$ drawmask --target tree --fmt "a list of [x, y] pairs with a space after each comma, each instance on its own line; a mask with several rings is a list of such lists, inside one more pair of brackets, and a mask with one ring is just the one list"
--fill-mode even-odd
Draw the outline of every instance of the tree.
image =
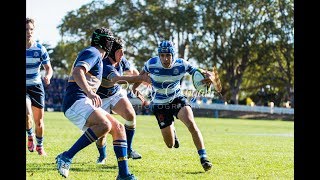
[[[173, 40], [178, 50], [177, 55], [188, 60], [197, 62], [201, 68], [210, 69], [214, 66], [218, 67], [223, 86], [223, 93], [226, 99], [230, 99], [237, 104], [241, 96], [247, 96], [268, 85], [280, 92], [287, 91], [293, 87], [293, 0], [276, 1], [272, 0], [252, 1], [248, 0], [240, 1], [202, 0], [171, 1], [167, 0], [160, 1], [150, 0], [142, 1], [118, 0], [111, 3], [104, 1], [94, 1], [82, 6], [78, 10], [69, 12], [64, 18], [59, 28], [62, 36], [62, 40], [55, 49], [55, 58], [63, 60], [61, 69], [69, 71], [70, 65], [76, 56], [75, 52], [89, 45], [91, 33], [96, 27], [105, 26], [111, 28], [114, 33], [126, 41], [126, 57], [140, 69], [148, 58], [157, 55], [156, 48], [161, 39]], [[281, 72], [273, 72], [277, 67]]]
[[[276, 32], [290, 29], [290, 24], [294, 21], [287, 21], [294, 18], [289, 16], [284, 23], [288, 29], [278, 28], [279, 22], [274, 20], [275, 16], [279, 19], [281, 19], [278, 13], [279, 9], [277, 9], [281, 3], [277, 1], [261, 1], [253, 3], [248, 0], [246, 1], [199, 1], [197, 4], [201, 10], [198, 15], [201, 19], [198, 28], [199, 33], [194, 36], [190, 50], [190, 56], [202, 60], [201, 64], [206, 67], [218, 66], [223, 82], [227, 82], [223, 88], [226, 99], [231, 99], [232, 102], [237, 104], [239, 99], [241, 88], [244, 81], [250, 81], [250, 78], [254, 78], [262, 74], [257, 71], [250, 71], [257, 73], [250, 77], [243, 78], [249, 68], [258, 70], [263, 59], [265, 67], [273, 66], [273, 59], [267, 59], [266, 57], [270, 51], [270, 46], [275, 47], [276, 40], [274, 36]], [[293, 12], [292, 6], [293, 2], [284, 0], [288, 6], [284, 8], [286, 12]], [[294, 61], [291, 57], [288, 61]], [[293, 36], [290, 32], [286, 34]], [[282, 42], [287, 43], [287, 41]]]

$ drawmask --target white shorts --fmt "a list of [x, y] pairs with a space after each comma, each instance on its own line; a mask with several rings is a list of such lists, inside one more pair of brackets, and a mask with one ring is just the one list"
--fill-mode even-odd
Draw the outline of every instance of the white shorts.
[[124, 94], [126, 93], [122, 91], [124, 90], [121, 90], [119, 91], [113, 95], [107, 98], [103, 98], [102, 101], [102, 105], [101, 107], [109, 113], [112, 108], [113, 107], [118, 103], [120, 99], [125, 98], [127, 98], [126, 94]]
[[103, 109], [100, 107], [96, 107], [92, 104], [92, 100], [86, 97], [76, 101], [65, 113], [65, 115], [73, 124], [77, 126], [80, 130], [85, 131], [88, 127], [85, 126], [85, 124], [88, 118], [94, 110], [99, 110], [105, 115], [108, 113]]

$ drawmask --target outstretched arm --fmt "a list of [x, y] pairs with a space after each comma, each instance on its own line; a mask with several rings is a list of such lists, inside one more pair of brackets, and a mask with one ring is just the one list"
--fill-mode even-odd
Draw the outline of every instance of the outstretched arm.
[[[142, 94], [137, 89], [140, 85], [142, 82], [138, 82], [134, 83], [132, 87], [132, 91], [137, 97], [138, 98], [142, 101], [142, 104], [144, 104], [145, 100]], [[151, 81], [147, 73], [143, 70], [140, 72], [140, 75], [146, 75], [148, 76], [148, 80], [150, 80], [145, 82], [150, 83], [151, 83]]]
[[111, 79], [112, 82], [120, 84], [132, 83], [136, 83], [141, 82], [139, 83], [145, 82], [149, 82], [150, 80], [148, 75], [146, 74], [142, 74], [138, 75], [128, 75], [120, 76], [116, 76]]
[[135, 68], [131, 68], [131, 69], [124, 72], [126, 76], [127, 75], [139, 75], [139, 71]]

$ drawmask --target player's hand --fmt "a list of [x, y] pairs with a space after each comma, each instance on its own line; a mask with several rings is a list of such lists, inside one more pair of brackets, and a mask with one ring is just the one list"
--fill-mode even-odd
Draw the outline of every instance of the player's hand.
[[143, 81], [144, 82], [148, 84], [151, 84], [151, 80], [148, 73], [143, 73], [145, 74], [140, 75]]
[[144, 100], [142, 103], [142, 107], [148, 106], [150, 103], [149, 101]]
[[214, 76], [211, 72], [207, 71], [206, 71], [201, 72], [205, 75], [205, 79], [204, 79], [201, 81], [202, 83], [208, 85], [206, 86], [210, 86], [214, 81]]
[[43, 79], [44, 83], [47, 85], [51, 84], [50, 83], [50, 77], [49, 79], [46, 75]]
[[139, 100], [141, 100], [142, 104], [145, 102], [144, 96], [140, 93], [141, 92], [136, 89], [132, 89], [132, 91]]
[[215, 66], [213, 68], [212, 74], [213, 72], [214, 77], [213, 75], [214, 79], [213, 77], [213, 83], [216, 91], [220, 93], [221, 93], [222, 89], [222, 86], [218, 72]]
[[102, 105], [102, 101], [99, 95], [98, 95], [91, 90], [87, 95], [88, 98], [92, 100], [93, 105], [96, 107], [100, 107]]

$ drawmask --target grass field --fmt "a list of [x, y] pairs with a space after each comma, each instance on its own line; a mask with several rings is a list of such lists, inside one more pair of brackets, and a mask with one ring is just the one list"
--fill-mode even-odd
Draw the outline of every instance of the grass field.
[[[133, 148], [143, 155], [142, 159], [136, 160], [129, 159], [129, 164], [131, 172], [140, 180], [203, 180], [228, 179], [232, 180], [265, 179], [294, 179], [294, 122], [290, 121], [264, 120], [224, 119], [204, 118], [196, 118], [196, 121], [203, 135], [208, 156], [214, 166], [210, 171], [204, 172], [200, 163], [198, 155], [190, 134], [181, 121], [177, 120], [175, 124], [180, 142], [180, 147], [177, 149], [168, 149], [162, 139], [161, 134], [155, 119], [153, 116], [137, 116], [137, 126]], [[54, 180], [65, 179], [56, 171], [55, 157], [60, 153], [70, 148], [82, 133], [68, 120], [64, 116], [62, 112], [45, 112], [45, 138], [44, 145], [48, 156], [42, 157], [26, 150], [26, 172], [28, 180]], [[98, 153], [94, 143], [81, 151], [74, 157], [69, 176], [67, 179], [74, 180], [113, 180], [117, 174], [117, 165], [112, 145], [112, 139], [110, 135], [108, 137], [108, 159], [106, 165], [99, 165], [95, 164]], [[120, 116], [115, 115], [122, 122], [124, 121]]]

